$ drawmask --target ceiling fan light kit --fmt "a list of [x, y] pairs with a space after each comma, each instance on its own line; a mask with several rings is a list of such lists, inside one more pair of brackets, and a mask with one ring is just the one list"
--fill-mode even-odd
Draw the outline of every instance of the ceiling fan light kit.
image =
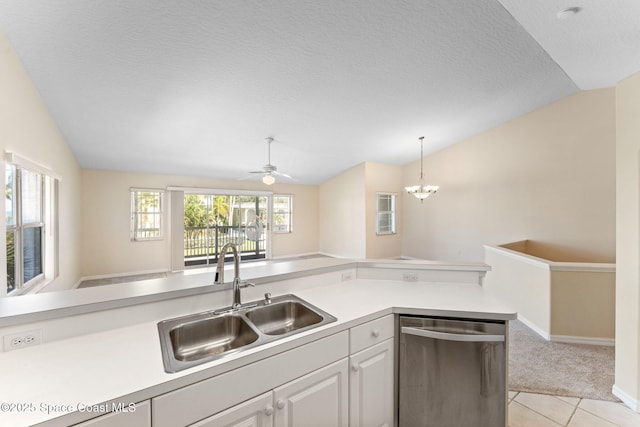
[[270, 156], [270, 152], [271, 144], [275, 139], [271, 137], [265, 138], [265, 141], [268, 145], [268, 163], [263, 166], [261, 170], [253, 171], [248, 172], [254, 174], [263, 174], [262, 182], [267, 185], [271, 185], [275, 183], [276, 179], [276, 176], [279, 176], [291, 179], [293, 179], [292, 177], [286, 174], [277, 171], [277, 167], [271, 164]]
[[262, 179], [262, 182], [267, 185], [271, 185], [275, 183], [276, 180], [275, 177], [269, 174], [265, 174]]

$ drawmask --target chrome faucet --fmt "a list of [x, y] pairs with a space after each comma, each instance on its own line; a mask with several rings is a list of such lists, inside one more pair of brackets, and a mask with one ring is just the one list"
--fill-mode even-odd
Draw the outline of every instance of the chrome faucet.
[[228, 242], [221, 248], [218, 259], [215, 277], [214, 284], [224, 284], [224, 265], [225, 255], [230, 247], [233, 253], [234, 261], [233, 297], [232, 309], [236, 309], [242, 307], [240, 287], [254, 286], [255, 284], [241, 280], [239, 274], [239, 266], [240, 258], [236, 243]]

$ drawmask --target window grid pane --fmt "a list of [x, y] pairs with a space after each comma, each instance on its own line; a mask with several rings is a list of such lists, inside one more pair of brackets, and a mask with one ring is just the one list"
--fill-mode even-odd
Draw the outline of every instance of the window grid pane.
[[17, 200], [16, 187], [16, 170], [15, 165], [7, 164], [5, 170], [5, 192], [6, 214], [6, 225], [15, 225], [16, 205]]
[[274, 212], [273, 217], [273, 231], [276, 233], [288, 233], [292, 232], [292, 200], [293, 196], [289, 195], [275, 195], [273, 199], [273, 208]]
[[7, 293], [8, 293], [16, 289], [16, 274], [15, 251], [15, 231], [6, 231], [6, 245], [7, 257], [6, 261], [7, 265]]
[[23, 229], [22, 237], [23, 247], [23, 283], [26, 283], [43, 273], [42, 256], [42, 227], [28, 227]]
[[377, 211], [376, 234], [395, 234], [395, 194], [377, 194]]
[[23, 225], [32, 224], [37, 224], [42, 222], [42, 179], [40, 174], [23, 169], [21, 171], [21, 191], [22, 223]]
[[152, 239], [158, 239], [162, 238], [162, 191], [132, 191], [132, 239], [136, 241]]

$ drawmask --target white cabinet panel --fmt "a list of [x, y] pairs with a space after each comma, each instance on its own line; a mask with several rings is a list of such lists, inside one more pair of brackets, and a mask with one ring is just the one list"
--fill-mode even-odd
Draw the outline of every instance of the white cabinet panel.
[[189, 425], [275, 388], [285, 383], [348, 356], [348, 332], [344, 331], [255, 362], [242, 367], [162, 395], [152, 399], [152, 418], [154, 427], [172, 427]]
[[347, 427], [348, 423], [348, 358], [340, 361], [291, 382], [274, 390], [275, 414], [275, 427]]
[[120, 427], [124, 426], [131, 427], [151, 427], [151, 412], [150, 403], [147, 399], [147, 401], [140, 402], [135, 405], [135, 411], [123, 412], [116, 412], [104, 415], [76, 425], [76, 427]]
[[394, 384], [394, 342], [392, 338], [355, 354], [350, 357], [350, 394], [349, 398], [350, 408], [350, 427], [388, 427], [393, 426]]
[[350, 353], [353, 354], [366, 348], [384, 341], [394, 336], [395, 323], [393, 315], [388, 315], [383, 317], [363, 324], [350, 329]]
[[273, 415], [274, 411], [273, 404], [273, 392], [268, 392], [255, 398], [237, 405], [227, 410], [192, 425], [192, 427], [273, 427]]

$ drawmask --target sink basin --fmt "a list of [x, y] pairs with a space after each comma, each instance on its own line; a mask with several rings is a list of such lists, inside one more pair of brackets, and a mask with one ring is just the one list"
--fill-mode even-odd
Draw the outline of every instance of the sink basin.
[[273, 303], [256, 308], [251, 310], [246, 313], [246, 317], [262, 332], [268, 335], [281, 335], [322, 322], [323, 317], [315, 311], [298, 301], [283, 301], [278, 303]]
[[172, 329], [169, 334], [174, 355], [177, 360], [186, 361], [197, 360], [206, 357], [219, 354], [251, 344], [258, 339], [258, 335], [241, 316], [228, 315], [203, 319], [182, 324]]
[[294, 295], [284, 295], [266, 300], [250, 302], [237, 309], [229, 307], [216, 311], [210, 311], [162, 321], [158, 325], [163, 361], [166, 372], [176, 372], [235, 353], [336, 321], [336, 318]]

